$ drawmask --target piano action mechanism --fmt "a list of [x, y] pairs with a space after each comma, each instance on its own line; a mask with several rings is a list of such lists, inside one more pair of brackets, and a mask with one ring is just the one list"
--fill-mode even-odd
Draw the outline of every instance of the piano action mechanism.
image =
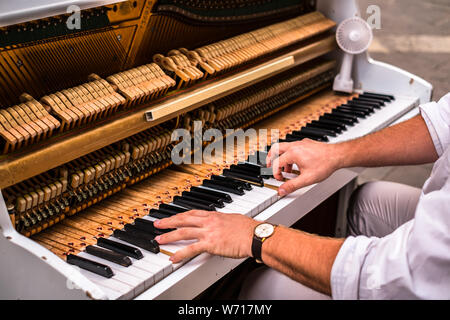
[[[330, 180], [281, 200], [277, 195], [278, 181], [258, 173], [264, 153], [273, 141], [241, 142], [243, 153], [236, 152], [232, 160], [218, 157], [213, 164], [172, 164], [171, 153], [176, 144], [171, 137], [174, 129], [183, 128], [194, 134], [194, 121], [200, 121], [204, 130], [215, 128], [223, 132], [229, 128], [279, 129], [281, 141], [294, 141], [307, 138], [333, 143], [365, 134], [391, 123], [430, 98], [431, 85], [404, 71], [359, 57], [356, 76], [362, 88], [349, 96], [334, 94], [330, 87], [339, 57], [333, 32], [337, 22], [358, 12], [353, 0], [339, 7], [331, 1], [271, 0], [255, 1], [142, 1], [119, 2], [81, 10], [81, 31], [64, 28], [67, 14], [43, 18], [0, 27], [0, 186], [3, 199], [0, 203], [0, 251], [3, 255], [0, 274], [1, 296], [12, 298], [75, 298], [112, 299], [193, 297], [241, 262], [202, 255], [182, 265], [173, 265], [167, 258], [185, 244], [159, 245], [152, 239], [164, 230], [155, 229], [151, 221], [191, 209], [237, 212], [290, 225], [356, 176], [354, 171], [343, 171]], [[374, 78], [389, 74], [395, 82], [390, 88], [366, 75], [371, 70]], [[305, 197], [319, 192], [320, 187], [329, 189], [326, 194], [305, 201]], [[248, 156], [259, 155], [253, 163]], [[201, 273], [207, 281], [197, 281]], [[298, 210], [298, 200], [305, 204]]]

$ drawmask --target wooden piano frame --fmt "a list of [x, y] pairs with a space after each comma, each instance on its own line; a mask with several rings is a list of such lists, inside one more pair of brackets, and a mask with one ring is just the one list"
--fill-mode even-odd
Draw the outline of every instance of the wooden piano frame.
[[[4, 200], [0, 193], [0, 284], [0, 299], [106, 299], [106, 295], [93, 283], [74, 270], [72, 266], [32, 240], [16, 232], [11, 223]], [[379, 92], [388, 92], [416, 98], [416, 102], [406, 109], [392, 110], [388, 118], [376, 127], [368, 129], [368, 133], [418, 114], [417, 104], [430, 101], [432, 93], [432, 85], [417, 76], [393, 66], [371, 59], [368, 54], [362, 54], [357, 56], [354, 62], [353, 75], [354, 82], [360, 90]], [[361, 168], [340, 169], [323, 182], [300, 189], [275, 203], [255, 218], [289, 226], [297, 221], [333, 194], [340, 190], [336, 236], [344, 236], [346, 204], [355, 184], [355, 179], [362, 170]], [[211, 97], [228, 94], [238, 89], [245, 83], [253, 83], [290, 68], [300, 63], [294, 53], [222, 80], [222, 85], [203, 86], [198, 89], [209, 95], [202, 103], [190, 104], [190, 100], [197, 91], [187, 93], [178, 100], [169, 100], [148, 110], [140, 110], [127, 119], [127, 129], [138, 132], [175, 115], [172, 107], [174, 103], [183, 103], [186, 109], [192, 110], [210, 101]], [[201, 254], [190, 261], [137, 297], [137, 299], [192, 299], [242, 262], [243, 258], [239, 260]], [[351, 16], [360, 15], [356, 0], [317, 0], [317, 10], [337, 23]], [[11, 172], [3, 172], [0, 164], [0, 180], [15, 178], [10, 176]], [[340, 53], [336, 50], [331, 54], [340, 62]], [[22, 168], [18, 163], [15, 169], [20, 177]], [[53, 148], [64, 148], [62, 143]], [[66, 159], [57, 159], [63, 164]], [[152, 119], [146, 120], [145, 114]], [[385, 86], [389, 81], [389, 89]]]

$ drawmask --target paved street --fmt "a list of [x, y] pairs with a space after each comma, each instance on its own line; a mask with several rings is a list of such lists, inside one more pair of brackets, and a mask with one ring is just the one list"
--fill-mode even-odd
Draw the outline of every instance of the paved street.
[[[370, 15], [365, 13], [368, 5], [378, 5], [381, 10], [381, 29], [374, 31], [374, 40], [369, 50], [371, 57], [377, 60], [389, 63], [406, 70], [421, 77], [431, 83], [434, 87], [433, 100], [437, 100], [450, 90], [450, 0], [360, 0], [359, 4], [363, 18]], [[372, 180], [386, 180], [409, 184], [420, 188], [430, 173], [432, 165], [372, 168], [366, 170], [359, 178], [359, 183]]]

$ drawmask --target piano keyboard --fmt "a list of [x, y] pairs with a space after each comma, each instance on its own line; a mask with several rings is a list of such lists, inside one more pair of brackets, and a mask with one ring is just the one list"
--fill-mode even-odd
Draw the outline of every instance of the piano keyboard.
[[[205, 276], [205, 270], [216, 270], [216, 279], [221, 278], [221, 273], [237, 266], [240, 262], [233, 259], [215, 259], [209, 256], [198, 256], [185, 264], [180, 268], [141, 295], [136, 299], [190, 299], [196, 296], [195, 291], [198, 287], [195, 279]], [[418, 97], [410, 97], [394, 95], [393, 99], [383, 107], [378, 109], [365, 118], [360, 118], [352, 125], [346, 125], [346, 129], [334, 137], [329, 137], [329, 143], [339, 142], [356, 138], [362, 136], [389, 125], [416, 107], [419, 103]], [[277, 196], [273, 204], [257, 214], [254, 219], [262, 221], [277, 217], [277, 221], [289, 221], [294, 222], [306, 212], [302, 208], [309, 205], [311, 195], [307, 196], [308, 192], [324, 193], [324, 182], [321, 186], [315, 185], [303, 188], [292, 195], [282, 198]], [[303, 113], [303, 120], [296, 116], [296, 109], [300, 109], [298, 104], [269, 122], [275, 127], [278, 123], [288, 124], [284, 128], [283, 136], [298, 129], [306, 123], [312, 121], [317, 116], [310, 114], [308, 119]], [[335, 185], [337, 180], [340, 184], [346, 178], [348, 182], [355, 177], [355, 173], [342, 172], [338, 177], [330, 180], [330, 184]], [[271, 185], [280, 186], [283, 182], [273, 179], [264, 179], [266, 190], [274, 190], [266, 186]], [[318, 103], [327, 104], [321, 97], [308, 99], [304, 104], [314, 104]], [[266, 153], [260, 151], [257, 158], [260, 165], [264, 162]], [[288, 179], [297, 175], [283, 173], [284, 177]], [[258, 127], [267, 127], [268, 120], [258, 125]], [[342, 97], [335, 97], [334, 102], [340, 104]], [[191, 287], [190, 291], [184, 290], [186, 286]], [[328, 97], [325, 101], [334, 101]], [[322, 200], [318, 199], [317, 205]], [[212, 279], [215, 275], [209, 275]]]
[[[35, 240], [79, 268], [81, 274], [99, 286], [110, 299], [131, 299], [152, 288], [149, 292], [157, 296], [158, 285], [166, 287], [175, 272], [177, 278], [183, 275], [185, 262], [174, 265], [168, 260], [171, 254], [192, 242], [180, 242], [159, 246], [153, 238], [165, 231], [154, 228], [153, 221], [193, 209], [214, 210], [225, 213], [238, 213], [258, 218], [280, 199], [276, 188], [283, 183], [270, 177], [260, 175], [259, 171], [265, 160], [265, 151], [258, 151], [258, 163], [248, 162], [254, 157], [248, 157], [257, 146], [246, 146], [246, 154], [236, 154], [233, 164], [224, 163], [212, 165], [184, 165], [165, 170], [136, 186], [132, 186], [75, 216], [65, 219], [50, 229], [33, 236]], [[355, 138], [387, 125], [417, 105], [418, 99], [414, 98], [366, 93], [349, 97], [336, 96], [326, 92], [273, 117], [269, 122], [280, 127], [278, 123], [292, 123], [283, 129], [281, 141], [296, 141], [306, 137], [317, 140], [333, 143]], [[305, 117], [305, 112], [311, 112], [302, 104], [319, 106]], [[257, 126], [267, 128], [268, 119]], [[286, 174], [285, 179], [294, 178], [294, 174]], [[195, 259], [186, 263], [195, 263]]]
[[330, 112], [323, 113], [318, 120], [313, 120], [300, 129], [287, 134], [285, 138], [279, 141], [286, 142], [299, 141], [305, 138], [323, 142], [336, 143], [353, 139], [375, 131], [387, 126], [390, 122], [389, 117], [395, 114], [398, 117], [402, 116], [413, 108], [417, 106], [419, 102], [418, 98], [412, 97], [405, 97], [365, 92], [353, 98], [345, 103], [339, 105]]

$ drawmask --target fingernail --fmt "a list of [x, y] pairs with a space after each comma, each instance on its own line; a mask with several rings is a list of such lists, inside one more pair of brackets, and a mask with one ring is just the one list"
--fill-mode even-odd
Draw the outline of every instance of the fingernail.
[[287, 193], [284, 189], [280, 188], [279, 188], [278, 192], [280, 196], [285, 196]]
[[157, 226], [158, 225], [160, 224], [160, 220], [156, 220], [152, 223]]
[[156, 236], [155, 239], [159, 244], [161, 237], [160, 236]]

